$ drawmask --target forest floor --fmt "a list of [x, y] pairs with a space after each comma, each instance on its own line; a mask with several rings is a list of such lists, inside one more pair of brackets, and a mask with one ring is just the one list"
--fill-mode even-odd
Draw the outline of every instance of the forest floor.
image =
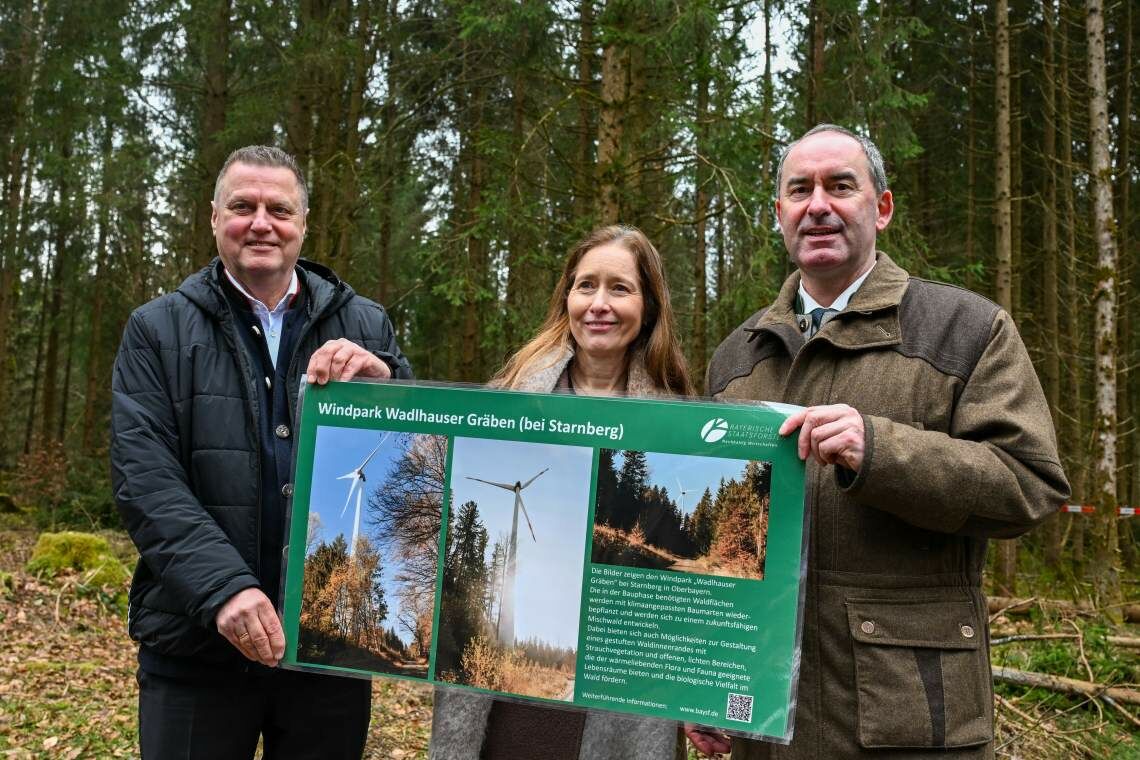
[[[113, 595], [80, 592], [73, 579], [41, 580], [22, 571], [36, 535], [28, 531], [0, 532], [0, 701], [0, 758], [137, 758], [135, 647], [125, 634], [124, 612], [114, 606]], [[1140, 758], [1140, 705], [1113, 704], [1103, 699], [1073, 698], [1046, 690], [997, 685], [997, 756], [1009, 760], [1046, 760], [1076, 758], [1124, 760]], [[1027, 639], [993, 646], [993, 664], [1107, 684], [1136, 686], [1140, 681], [1140, 650], [1110, 644], [1108, 635], [1139, 637], [1140, 626], [1111, 626], [1101, 618], [1052, 616], [1041, 611], [1029, 617], [999, 616], [992, 622], [993, 637], [1071, 634], [1069, 639]], [[378, 678], [373, 683], [373, 715], [365, 757], [374, 760], [426, 758], [430, 731], [431, 689], [418, 683]], [[129, 542], [112, 535], [124, 556], [130, 552]]]
[[[125, 611], [115, 608], [112, 596], [78, 593], [73, 579], [39, 580], [22, 571], [35, 539], [34, 532], [0, 532], [0, 668], [0, 757], [22, 760], [34, 758], [98, 759], [137, 757], [137, 698], [135, 646], [126, 635]], [[373, 680], [373, 713], [364, 757], [372, 760], [426, 758], [431, 716], [431, 687], [413, 682], [380, 678]]]
[[709, 555], [690, 558], [679, 556], [662, 547], [647, 542], [634, 536], [631, 532], [596, 523], [593, 528], [593, 547], [591, 561], [595, 563], [653, 569], [665, 569], [678, 572], [760, 580], [764, 574], [755, 570], [755, 558], [729, 563], [721, 562], [719, 558]]

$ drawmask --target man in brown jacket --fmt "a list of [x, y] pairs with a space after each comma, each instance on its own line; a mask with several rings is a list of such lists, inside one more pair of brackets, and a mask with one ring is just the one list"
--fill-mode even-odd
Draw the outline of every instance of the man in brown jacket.
[[719, 346], [709, 368], [708, 391], [717, 398], [775, 400], [807, 407], [787, 420], [780, 433], [798, 432], [799, 455], [807, 460], [810, 530], [801, 666], [793, 739], [789, 746], [735, 741], [732, 760], [763, 758], [839, 759], [844, 758], [993, 758], [993, 723], [986, 606], [981, 587], [987, 539], [1016, 537], [1056, 510], [1068, 494], [1046, 402], [1027, 353], [1010, 315], [988, 300], [958, 287], [913, 278], [875, 248], [876, 236], [890, 223], [894, 205], [877, 148], [869, 141], [834, 125], [820, 125], [789, 146], [781, 161], [776, 211], [789, 255], [799, 269], [784, 284], [775, 302], [751, 317]]

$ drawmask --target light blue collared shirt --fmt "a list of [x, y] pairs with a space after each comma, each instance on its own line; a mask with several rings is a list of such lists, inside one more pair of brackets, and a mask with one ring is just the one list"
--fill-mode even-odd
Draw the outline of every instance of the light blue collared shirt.
[[250, 302], [252, 310], [257, 318], [267, 345], [269, 355], [275, 369], [277, 361], [284, 316], [293, 300], [299, 291], [299, 277], [294, 269], [289, 287], [284, 295], [274, 308], [270, 309], [266, 304], [254, 297], [228, 270], [224, 270], [227, 277], [233, 286]]

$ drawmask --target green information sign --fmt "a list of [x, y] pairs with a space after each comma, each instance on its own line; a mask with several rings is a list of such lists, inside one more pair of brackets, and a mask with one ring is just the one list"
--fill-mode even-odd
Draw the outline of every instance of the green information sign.
[[288, 645], [285, 666], [360, 675], [381, 674], [535, 700], [686, 721], [780, 741], [789, 739], [794, 711], [804, 570], [804, 469], [793, 440], [776, 434], [792, 407], [523, 393], [477, 388], [387, 382], [303, 387], [282, 607]]

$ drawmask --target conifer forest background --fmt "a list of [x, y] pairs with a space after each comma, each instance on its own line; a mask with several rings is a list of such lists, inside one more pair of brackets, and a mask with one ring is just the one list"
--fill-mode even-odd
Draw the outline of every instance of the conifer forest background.
[[312, 203], [304, 256], [329, 265], [359, 291], [387, 305], [418, 378], [483, 382], [539, 324], [566, 248], [593, 225], [620, 221], [642, 227], [663, 253], [688, 360], [699, 379], [718, 340], [773, 296], [789, 269], [772, 210], [775, 161], [781, 146], [817, 121], [837, 122], [873, 136], [884, 152], [898, 212], [879, 246], [916, 275], [960, 284], [991, 297], [1015, 314], [1050, 402], [1076, 504], [1095, 505], [1095, 513], [1059, 515], [1017, 543], [1003, 542], [993, 554], [995, 589], [1015, 592], [1028, 573], [1089, 582], [1097, 601], [1124, 601], [1139, 557], [1134, 518], [1117, 516], [1117, 508], [1140, 504], [1138, 435], [1140, 328], [1137, 270], [1136, 4], [1127, 0], [951, 0], [889, 3], [870, 0], [306, 0], [263, 3], [205, 0], [0, 0], [0, 509], [29, 516], [42, 528], [116, 526], [107, 465], [110, 371], [122, 327], [131, 309], [172, 288], [215, 254], [208, 219], [215, 174], [230, 149], [254, 142], [277, 144], [296, 155], [310, 179]]

